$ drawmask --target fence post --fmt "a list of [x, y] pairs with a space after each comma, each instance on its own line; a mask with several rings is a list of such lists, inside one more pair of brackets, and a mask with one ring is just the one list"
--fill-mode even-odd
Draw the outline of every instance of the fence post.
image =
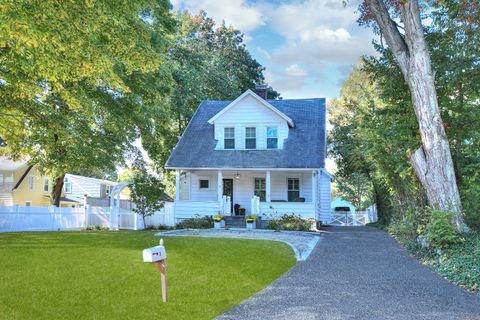
[[84, 230], [86, 230], [88, 226], [88, 203], [87, 199], [88, 200], [86, 195], [84, 195], [84, 200], [83, 204], [84, 208]]
[[137, 220], [138, 216], [137, 213], [132, 211], [132, 212], [134, 216], [134, 229], [135, 231], [138, 230], [137, 225]]
[[18, 227], [19, 213], [19, 205], [15, 205], [15, 216], [13, 225], [12, 229], [14, 229], [11, 231], [16, 231], [20, 228]]

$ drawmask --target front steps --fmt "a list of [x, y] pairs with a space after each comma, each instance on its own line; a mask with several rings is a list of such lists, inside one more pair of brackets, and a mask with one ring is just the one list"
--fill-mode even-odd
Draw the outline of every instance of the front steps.
[[224, 219], [226, 228], [246, 228], [246, 225], [245, 216], [225, 216]]

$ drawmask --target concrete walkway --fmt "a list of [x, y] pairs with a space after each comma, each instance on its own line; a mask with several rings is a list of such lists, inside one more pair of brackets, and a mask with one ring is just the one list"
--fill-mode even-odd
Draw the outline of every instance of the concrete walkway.
[[300, 319], [304, 320], [315, 319], [383, 319], [480, 319], [480, 297], [470, 293], [447, 282], [409, 256], [397, 242], [386, 234], [371, 228], [360, 227], [354, 228], [338, 228], [331, 228], [322, 236], [322, 240], [306, 261], [300, 262], [285, 275], [264, 290], [233, 308], [217, 319]]
[[297, 261], [302, 261], [306, 260], [320, 239], [320, 233], [308, 232], [286, 231], [277, 231], [260, 229], [248, 230], [243, 228], [241, 229], [236, 229], [232, 228], [228, 230], [222, 229], [184, 229], [162, 232], [156, 234], [157, 237], [176, 236], [193, 236], [200, 237], [225, 238], [264, 240], [279, 241], [287, 244], [291, 247], [295, 254]]

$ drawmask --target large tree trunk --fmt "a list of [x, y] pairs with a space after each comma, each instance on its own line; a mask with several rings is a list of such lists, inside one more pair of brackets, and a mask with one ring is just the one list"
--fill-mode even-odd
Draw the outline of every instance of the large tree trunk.
[[52, 202], [54, 206], [59, 207], [60, 205], [60, 200], [63, 188], [65, 174], [63, 174], [55, 179], [54, 188], [53, 186], [52, 195]]
[[454, 222], [458, 230], [465, 231], [461, 210], [461, 203], [456, 181], [452, 158], [448, 141], [441, 118], [430, 59], [424, 36], [424, 32], [421, 22], [418, 0], [410, 0], [401, 7], [401, 14], [405, 27], [405, 36], [401, 35], [395, 23], [390, 17], [383, 0], [365, 0], [369, 7], [398, 63], [411, 92], [412, 100], [419, 126], [422, 146], [412, 154], [411, 161], [417, 176], [425, 190], [430, 205], [445, 210], [457, 212]]

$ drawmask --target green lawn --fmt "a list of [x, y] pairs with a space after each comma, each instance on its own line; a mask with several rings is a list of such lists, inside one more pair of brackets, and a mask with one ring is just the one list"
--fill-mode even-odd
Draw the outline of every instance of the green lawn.
[[142, 262], [141, 249], [157, 245], [158, 239], [153, 237], [153, 232], [121, 232], [64, 232], [0, 234], [0, 319], [202, 319], [211, 319], [258, 291], [285, 272], [295, 264], [293, 252], [287, 245], [276, 242], [228, 239], [186, 238], [164, 238], [167, 253], [169, 301], [166, 305], [161, 302], [160, 275], [153, 265]]

